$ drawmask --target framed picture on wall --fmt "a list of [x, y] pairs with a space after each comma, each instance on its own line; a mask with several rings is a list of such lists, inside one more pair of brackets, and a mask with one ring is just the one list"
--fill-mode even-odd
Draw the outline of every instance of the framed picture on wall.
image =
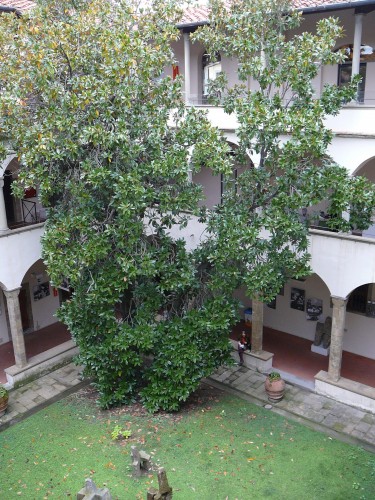
[[66, 291], [70, 291], [70, 284], [68, 278], [64, 278], [61, 283], [58, 287], [59, 288]]
[[301, 311], [304, 311], [305, 307], [305, 290], [297, 288], [292, 287], [291, 290], [290, 306], [293, 310], [294, 309]]
[[50, 295], [50, 293], [49, 282], [44, 282], [33, 287], [33, 295], [34, 301], [37, 301], [42, 299]]
[[306, 319], [310, 321], [318, 321], [322, 322], [323, 308], [323, 302], [321, 299], [315, 298], [308, 298], [306, 304]]
[[276, 309], [276, 301], [277, 297], [276, 296], [273, 300], [268, 303], [267, 302], [267, 307], [272, 309]]

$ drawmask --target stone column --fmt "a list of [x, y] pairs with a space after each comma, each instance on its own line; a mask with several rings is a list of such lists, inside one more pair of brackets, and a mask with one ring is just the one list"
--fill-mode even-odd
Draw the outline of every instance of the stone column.
[[364, 13], [359, 13], [355, 15], [355, 24], [354, 33], [353, 48], [352, 71], [352, 77], [359, 74], [360, 64], [360, 54], [362, 35], [362, 30]]
[[340, 377], [341, 373], [342, 354], [344, 330], [347, 299], [336, 297], [331, 297], [333, 304], [333, 312], [331, 336], [330, 353], [329, 359], [328, 376], [334, 381], [338, 381]]
[[262, 302], [257, 299], [252, 299], [252, 338], [251, 342], [252, 346], [251, 348], [252, 352], [257, 353], [261, 353], [263, 349], [263, 314], [264, 306], [263, 302]]
[[16, 366], [23, 368], [27, 363], [26, 353], [24, 337], [22, 326], [21, 314], [18, 296], [19, 296], [20, 288], [7, 291], [3, 291], [7, 301], [7, 306], [9, 318], [14, 353]]
[[3, 176], [0, 176], [0, 234], [3, 232], [9, 231], [9, 229], [7, 223], [6, 211], [5, 204], [3, 188], [4, 186], [4, 180]]
[[188, 32], [184, 32], [183, 36], [184, 38], [184, 72], [185, 94], [185, 103], [188, 104], [190, 100], [191, 89], [191, 85], [190, 62], [190, 35]]

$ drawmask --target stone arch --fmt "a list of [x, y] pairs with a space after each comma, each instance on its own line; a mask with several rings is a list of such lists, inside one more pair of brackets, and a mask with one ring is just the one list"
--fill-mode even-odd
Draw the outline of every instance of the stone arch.
[[[202, 186], [204, 199], [199, 203], [203, 206], [204, 205], [210, 208], [220, 204], [222, 200], [223, 190], [223, 175], [212, 172], [209, 168], [203, 166], [200, 171], [192, 175], [192, 181]], [[226, 138], [226, 141], [233, 152], [238, 148], [238, 144], [236, 143], [234, 138]], [[249, 155], [249, 164], [251, 167], [254, 165]], [[237, 169], [234, 169], [234, 175], [237, 176]]]
[[352, 175], [355, 176], [360, 176], [358, 175], [365, 177], [372, 182], [375, 183], [375, 156], [373, 156], [362, 162], [354, 171]]
[[7, 169], [12, 162], [13, 160], [17, 159], [17, 155], [13, 153], [10, 154], [5, 157], [5, 160], [2, 161], [0, 168], [0, 176], [2, 176], [4, 171]]

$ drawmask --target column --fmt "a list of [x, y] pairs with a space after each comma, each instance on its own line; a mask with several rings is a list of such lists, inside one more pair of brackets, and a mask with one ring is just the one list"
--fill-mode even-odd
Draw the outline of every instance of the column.
[[183, 35], [184, 39], [184, 71], [185, 93], [185, 103], [188, 104], [190, 100], [191, 88], [190, 62], [190, 34], [185, 31]]
[[4, 186], [4, 180], [3, 176], [0, 176], [0, 234], [3, 232], [9, 231], [9, 229], [7, 223], [6, 211], [5, 204], [3, 188]]
[[338, 381], [341, 374], [342, 352], [345, 321], [346, 307], [347, 299], [336, 297], [331, 297], [333, 304], [333, 312], [331, 336], [330, 353], [329, 359], [328, 376], [334, 381]]
[[[364, 14], [360, 13], [355, 14], [355, 26], [354, 30], [353, 51], [352, 68], [352, 72], [351, 76], [352, 78], [360, 72], [360, 55], [362, 35], [363, 18]], [[357, 94], [355, 97], [355, 101], [360, 102], [358, 101], [362, 101], [358, 95], [358, 88], [357, 90]]]
[[263, 349], [263, 317], [264, 303], [256, 299], [252, 299], [252, 338], [251, 342], [252, 346], [251, 348], [252, 352], [257, 353], [261, 353]]
[[18, 296], [19, 296], [20, 288], [12, 290], [7, 291], [3, 291], [7, 301], [7, 306], [12, 339], [16, 366], [22, 368], [27, 364], [26, 351], [25, 347], [24, 336], [22, 326], [21, 314]]
[[352, 77], [359, 74], [360, 64], [360, 55], [362, 35], [363, 18], [364, 14], [360, 13], [355, 15], [355, 24], [354, 33], [353, 48], [352, 71]]

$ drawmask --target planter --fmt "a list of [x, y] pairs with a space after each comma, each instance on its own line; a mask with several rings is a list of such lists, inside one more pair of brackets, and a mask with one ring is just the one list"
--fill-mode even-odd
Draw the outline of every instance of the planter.
[[4, 415], [8, 406], [8, 401], [9, 397], [7, 394], [6, 396], [0, 397], [0, 417]]
[[0, 417], [4, 415], [8, 406], [9, 393], [8, 392], [1, 384], [0, 387]]
[[277, 372], [271, 372], [267, 377], [265, 381], [265, 389], [268, 396], [269, 401], [274, 403], [280, 401], [284, 397], [285, 389], [285, 382]]

